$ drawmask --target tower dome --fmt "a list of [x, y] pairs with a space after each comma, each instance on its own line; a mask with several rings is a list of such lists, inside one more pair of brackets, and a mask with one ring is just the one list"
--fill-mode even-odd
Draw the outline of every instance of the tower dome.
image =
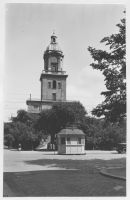
[[62, 52], [62, 51], [58, 44], [56, 43], [51, 43], [47, 46], [46, 51], [58, 51]]
[[62, 71], [63, 67], [63, 60], [64, 56], [62, 51], [57, 42], [57, 37], [54, 32], [53, 30], [53, 33], [51, 37], [51, 41], [49, 45], [47, 46], [46, 51], [45, 51], [43, 56], [44, 62], [44, 70], [47, 71], [51, 71], [55, 72]]
[[57, 36], [56, 36], [54, 31], [53, 30], [53, 35], [51, 37], [51, 41], [49, 45], [47, 46], [46, 51], [57, 51], [62, 52], [62, 51], [57, 42]]

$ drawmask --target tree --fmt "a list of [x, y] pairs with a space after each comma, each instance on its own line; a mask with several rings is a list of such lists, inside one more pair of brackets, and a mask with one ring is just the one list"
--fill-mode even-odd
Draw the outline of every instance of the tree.
[[94, 149], [98, 147], [101, 139], [101, 133], [103, 129], [101, 120], [93, 117], [87, 116], [85, 117], [85, 121], [83, 125], [85, 125], [85, 129], [81, 129], [85, 131], [83, 131], [86, 135], [86, 139], [85, 143], [86, 149]]
[[51, 131], [51, 123], [52, 109], [45, 109], [39, 114], [39, 118], [36, 123], [35, 128], [39, 133], [40, 138], [42, 138], [42, 135], [49, 135]]
[[108, 123], [107, 126], [103, 127], [103, 129], [101, 131], [101, 137], [99, 145], [100, 149], [110, 150], [111, 149], [114, 147], [117, 147], [117, 144], [121, 142], [126, 142], [126, 125], [123, 120], [122, 126], [121, 124], [121, 127], [119, 123]]
[[[26, 133], [22, 135], [23, 137], [23, 142], [24, 140], [23, 146], [25, 146], [24, 143], [26, 142], [27, 143], [31, 143], [31, 147], [32, 151], [34, 147], [33, 148], [33, 143], [38, 140], [38, 136], [35, 132], [35, 129], [31, 127], [27, 126], [26, 129]], [[27, 148], [26, 146], [25, 148]]]
[[75, 125], [79, 127], [80, 127], [83, 120], [83, 119], [87, 113], [85, 110], [84, 106], [79, 102], [57, 102], [59, 103], [54, 103], [51, 109], [47, 109], [42, 111], [39, 115], [39, 118], [37, 122], [35, 127], [41, 135], [41, 131], [44, 135], [52, 135], [50, 136], [54, 139], [55, 134], [57, 134], [62, 128], [66, 128], [68, 126]]
[[61, 129], [62, 128], [67, 128], [65, 127], [74, 125], [80, 128], [84, 118], [87, 114], [87, 113], [84, 107], [80, 102], [76, 101], [72, 102], [64, 102], [54, 103], [52, 108], [53, 112], [53, 125], [55, 125], [56, 123], [55, 130], [58, 133]]
[[26, 110], [22, 109], [17, 111], [17, 116], [15, 117], [11, 117], [11, 121], [14, 122], [20, 122], [26, 124], [30, 126], [34, 126], [39, 117], [39, 115], [34, 113], [28, 113]]
[[30, 150], [31, 148], [33, 151], [33, 146], [35, 146], [35, 147], [39, 145], [38, 136], [37, 132], [36, 131], [33, 127], [28, 125], [28, 124], [18, 121], [16, 122], [5, 123], [4, 126], [4, 139], [6, 144], [7, 142], [8, 146], [13, 146], [14, 148], [18, 148], [18, 144], [21, 143], [22, 145], [22, 149], [26, 150]]
[[[107, 123], [105, 119], [98, 119], [93, 117], [87, 116], [86, 115], [85, 120], [83, 126], [84, 127], [84, 131], [83, 131], [86, 135], [86, 139], [85, 143], [86, 149], [100, 149], [109, 150], [116, 147], [118, 143], [122, 142], [126, 142], [126, 122], [125, 118], [121, 123], [115, 122], [117, 123], [112, 123], [108, 121], [107, 120]], [[85, 125], [86, 123], [86, 127]]]
[[105, 84], [107, 89], [108, 90], [103, 92], [100, 94], [105, 96], [105, 100], [94, 109], [93, 108], [92, 114], [98, 117], [105, 116], [106, 119], [112, 122], [114, 122], [121, 121], [126, 115], [126, 34], [125, 19], [122, 19], [120, 24], [117, 24], [117, 27], [119, 27], [119, 33], [117, 34], [113, 34], [109, 37], [106, 37], [101, 40], [101, 43], [106, 42], [106, 45], [109, 45], [110, 51], [110, 52], [105, 51], [96, 49], [88, 46], [88, 50], [90, 53], [95, 62], [90, 65], [95, 69], [102, 71], [102, 72], [105, 77]]
[[5, 123], [4, 126], [4, 141], [5, 145], [9, 146], [7, 147], [12, 146], [12, 142], [15, 140], [12, 134], [12, 131], [10, 123]]
[[39, 141], [38, 143], [39, 136], [38, 132], [35, 128], [38, 118], [39, 120], [39, 115], [37, 114], [32, 113], [28, 113], [28, 112], [22, 109], [17, 111], [17, 116], [15, 117], [11, 117], [12, 124], [13, 130], [13, 134], [11, 135], [15, 135], [15, 146], [17, 146], [20, 141], [22, 144], [22, 148], [27, 149], [32, 149], [33, 151], [33, 143], [35, 147], [35, 142], [38, 146]]
[[12, 122], [14, 123], [10, 122], [12, 123], [5, 123], [4, 126], [4, 138], [7, 142], [8, 140], [9, 145], [8, 143], [9, 146], [13, 141], [13, 146], [17, 147], [19, 142], [21, 142], [22, 138], [22, 136], [26, 131], [26, 127], [23, 123], [17, 122]]

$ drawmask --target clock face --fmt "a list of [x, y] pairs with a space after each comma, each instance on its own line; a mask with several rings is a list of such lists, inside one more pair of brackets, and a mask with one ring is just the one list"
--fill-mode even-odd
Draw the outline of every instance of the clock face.
[[57, 63], [57, 58], [55, 57], [51, 57], [51, 62], [56, 63]]

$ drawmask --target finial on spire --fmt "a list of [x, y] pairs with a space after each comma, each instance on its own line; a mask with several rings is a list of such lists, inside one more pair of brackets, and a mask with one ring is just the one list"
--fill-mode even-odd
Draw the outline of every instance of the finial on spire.
[[53, 30], [53, 33], [51, 37], [51, 43], [57, 43], [56, 40], [57, 36], [55, 34], [55, 30]]

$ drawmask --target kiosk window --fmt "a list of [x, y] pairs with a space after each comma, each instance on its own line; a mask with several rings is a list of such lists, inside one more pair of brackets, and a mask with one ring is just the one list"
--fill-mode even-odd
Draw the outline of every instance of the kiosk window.
[[67, 137], [67, 144], [70, 144], [70, 137]]
[[61, 144], [65, 144], [65, 138], [62, 137], [61, 140]]
[[81, 144], [81, 138], [78, 138], [78, 144]]

